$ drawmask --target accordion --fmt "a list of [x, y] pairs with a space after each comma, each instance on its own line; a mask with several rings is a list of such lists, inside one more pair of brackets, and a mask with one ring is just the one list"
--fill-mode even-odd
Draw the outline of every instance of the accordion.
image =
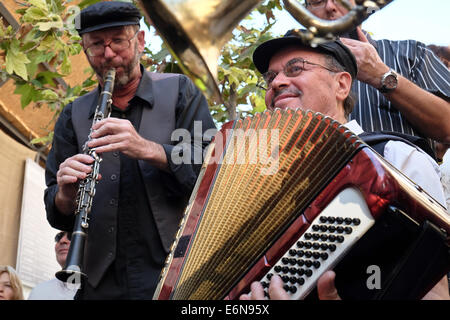
[[154, 295], [154, 299], [237, 299], [242, 293], [248, 293], [251, 282], [260, 281], [266, 289], [273, 273], [279, 274], [285, 283], [284, 287], [293, 299], [311, 298], [318, 279], [326, 270], [336, 270], [336, 286], [342, 298], [359, 299], [419, 299], [450, 270], [449, 244], [450, 220], [446, 210], [418, 186], [394, 168], [354, 134], [331, 118], [310, 111], [277, 109], [225, 124], [215, 137], [209, 148], [198, 179], [162, 273]]

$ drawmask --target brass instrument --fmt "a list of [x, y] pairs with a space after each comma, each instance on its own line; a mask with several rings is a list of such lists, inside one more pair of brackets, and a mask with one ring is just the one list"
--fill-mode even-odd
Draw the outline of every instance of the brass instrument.
[[[65, 268], [57, 272], [55, 276], [60, 280], [64, 282], [79, 283], [87, 278], [86, 274], [82, 272], [85, 244], [87, 239], [89, 223], [89, 214], [91, 210], [100, 168], [101, 157], [95, 152], [95, 148], [91, 148], [86, 145], [91, 141], [91, 135], [93, 131], [91, 127], [87, 142], [83, 145], [83, 152], [94, 158], [94, 162], [91, 165], [92, 171], [86, 178], [81, 181], [78, 189], [76, 202], [77, 206], [75, 213], [76, 218], [72, 235], [70, 248], [67, 256]], [[100, 95], [98, 104], [94, 116], [92, 126], [96, 123], [110, 116], [111, 110], [112, 96], [116, 71], [114, 68], [109, 70], [105, 76], [104, 81], [103, 90]]]
[[299, 34], [303, 39], [313, 44], [328, 41], [333, 39], [337, 36], [354, 29], [358, 26], [372, 14], [377, 11], [378, 11], [394, 0], [373, 0], [375, 1], [359, 0], [354, 1], [357, 5], [353, 6], [346, 0], [336, 0], [349, 11], [346, 15], [336, 20], [332, 21], [321, 19], [312, 14], [307, 8], [302, 5], [296, 0], [283, 0], [284, 6], [287, 11], [303, 26], [307, 29], [303, 33]]
[[[207, 95], [219, 103], [223, 102], [217, 82], [217, 65], [222, 47], [231, 37], [231, 31], [263, 0], [141, 0], [140, 3], [145, 15], [152, 23], [164, 41], [171, 53], [178, 61], [183, 72], [194, 80], [197, 85], [207, 88]], [[315, 16], [296, 0], [283, 0], [284, 6], [295, 19], [307, 29], [298, 35], [314, 44], [322, 41], [326, 41], [353, 29], [375, 12], [394, 0], [356, 0], [356, 6], [352, 6], [347, 0], [336, 0], [350, 10], [347, 15], [335, 21], [329, 21], [320, 19]], [[236, 119], [236, 109], [227, 109], [229, 120]]]
[[[144, 0], [140, 1], [145, 12], [167, 45], [172, 54], [179, 62], [183, 72], [193, 78], [196, 83], [200, 80], [208, 91], [208, 95], [214, 98], [219, 104], [223, 102], [216, 80], [217, 74], [217, 65], [221, 49], [226, 42], [231, 38], [231, 32], [245, 16], [262, 1], [258, 0], [178, 0]], [[228, 110], [230, 118], [234, 118], [235, 110]]]

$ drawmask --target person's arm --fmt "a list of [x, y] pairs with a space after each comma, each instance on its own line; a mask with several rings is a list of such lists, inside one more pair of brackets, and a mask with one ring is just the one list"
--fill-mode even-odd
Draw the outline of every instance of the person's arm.
[[[175, 134], [174, 137], [178, 139], [171, 144], [162, 144], [168, 163], [169, 173], [181, 188], [180, 192], [190, 194], [194, 186], [202, 164], [204, 151], [208, 146], [212, 137], [217, 130], [211, 115], [206, 99], [200, 90], [194, 85], [190, 79], [183, 75], [180, 79], [179, 87], [180, 89], [178, 101], [176, 108], [176, 127], [180, 134]], [[173, 190], [180, 189], [170, 182], [173, 179], [166, 179], [168, 184], [171, 184]], [[183, 153], [188, 154], [190, 157], [185, 157]]]
[[[52, 146], [46, 162], [45, 178], [47, 187], [44, 194], [44, 201], [47, 215], [47, 219], [52, 227], [61, 230], [72, 230], [74, 220], [74, 216], [70, 214], [75, 209], [75, 196], [64, 196], [61, 191], [58, 185], [58, 171], [62, 162], [78, 153], [78, 148], [75, 134], [72, 128], [71, 113], [72, 104], [68, 104], [62, 111], [55, 125]], [[57, 193], [59, 198], [57, 200]]]
[[[398, 85], [396, 89], [389, 93], [384, 94], [387, 99], [391, 101], [402, 114], [415, 128], [428, 137], [446, 143], [450, 143], [450, 101], [446, 98], [442, 98], [427, 91], [400, 75], [398, 75]], [[366, 83], [377, 89], [381, 88], [381, 77], [390, 69], [380, 58], [376, 50], [369, 42], [367, 38], [359, 28], [357, 30], [360, 41], [346, 38], [341, 38], [342, 42], [350, 49], [355, 56], [358, 64], [358, 80]], [[443, 68], [442, 71], [448, 73], [443, 77], [449, 80], [448, 71]], [[427, 72], [433, 72], [431, 69]]]

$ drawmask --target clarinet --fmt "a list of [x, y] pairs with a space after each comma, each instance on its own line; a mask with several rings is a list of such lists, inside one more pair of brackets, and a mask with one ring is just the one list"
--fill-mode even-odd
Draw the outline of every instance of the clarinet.
[[[91, 165], [92, 171], [87, 177], [80, 182], [77, 194], [76, 202], [75, 219], [74, 229], [72, 233], [71, 242], [64, 269], [57, 272], [55, 277], [64, 282], [77, 283], [81, 283], [87, 279], [87, 275], [82, 270], [85, 244], [87, 240], [89, 221], [89, 214], [92, 208], [92, 204], [96, 189], [96, 185], [99, 173], [100, 165], [102, 158], [95, 152], [95, 148], [88, 148], [88, 142], [92, 140], [91, 135], [93, 131], [91, 127], [88, 139], [83, 147], [83, 153], [91, 156], [95, 160]], [[95, 113], [92, 126], [98, 122], [110, 116], [111, 111], [112, 95], [114, 86], [115, 74], [115, 69], [110, 69], [105, 76], [103, 90], [100, 95], [98, 104]]]

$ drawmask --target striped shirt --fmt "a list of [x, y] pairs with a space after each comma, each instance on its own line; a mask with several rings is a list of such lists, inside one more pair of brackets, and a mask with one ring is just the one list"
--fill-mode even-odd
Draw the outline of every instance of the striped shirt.
[[[423, 43], [412, 40], [393, 41], [389, 40], [373, 40], [366, 34], [370, 42], [376, 49], [382, 61], [389, 67], [401, 75], [427, 91], [434, 94], [449, 98], [450, 96], [450, 72], [434, 54]], [[364, 130], [369, 132], [376, 131], [393, 131], [423, 137], [424, 135], [414, 129], [404, 115], [402, 115], [388, 99], [374, 87], [360, 81], [355, 81], [353, 85], [352, 90], [358, 99], [350, 118], [358, 121]]]

